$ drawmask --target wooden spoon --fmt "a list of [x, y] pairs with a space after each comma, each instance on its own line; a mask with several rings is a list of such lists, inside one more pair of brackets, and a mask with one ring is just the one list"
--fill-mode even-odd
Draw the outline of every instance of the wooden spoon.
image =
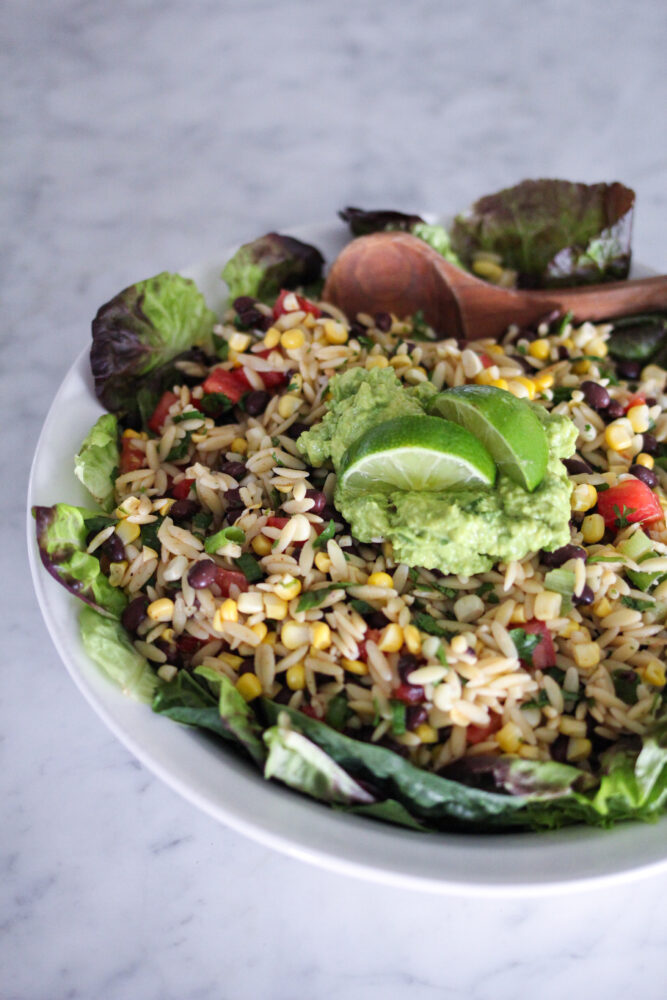
[[466, 339], [501, 338], [509, 325], [530, 326], [555, 310], [563, 313], [571, 311], [575, 322], [590, 320], [595, 322], [633, 313], [667, 310], [667, 275], [583, 287], [533, 291], [503, 289], [475, 277], [448, 262], [425, 242], [405, 232], [380, 232], [352, 240], [334, 262], [325, 284], [323, 299], [341, 308], [352, 319], [359, 313], [388, 312], [402, 319], [421, 310], [426, 320], [440, 336]]

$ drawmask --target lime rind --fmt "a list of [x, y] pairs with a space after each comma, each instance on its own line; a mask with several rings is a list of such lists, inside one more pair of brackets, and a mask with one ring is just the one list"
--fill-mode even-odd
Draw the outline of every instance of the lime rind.
[[339, 468], [340, 485], [345, 491], [356, 492], [390, 491], [395, 490], [439, 491], [474, 481], [489, 486], [495, 481], [496, 467], [487, 449], [474, 435], [458, 424], [433, 416], [409, 416], [395, 418], [377, 425], [354, 442], [343, 457]]
[[431, 404], [430, 411], [467, 429], [485, 446], [493, 458], [500, 472], [529, 492], [533, 491], [543, 479], [546, 471], [549, 454], [547, 437], [542, 424], [529, 403], [504, 390], [490, 386], [467, 385], [447, 390], [439, 395]]

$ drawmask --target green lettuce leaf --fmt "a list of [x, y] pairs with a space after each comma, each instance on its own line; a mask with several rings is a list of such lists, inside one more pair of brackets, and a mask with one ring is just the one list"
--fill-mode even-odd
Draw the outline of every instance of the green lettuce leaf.
[[249, 243], [243, 245], [227, 263], [222, 272], [222, 278], [228, 285], [230, 302], [241, 296], [248, 296], [266, 301], [272, 300], [282, 288], [292, 288], [318, 281], [321, 276], [324, 259], [317, 248], [292, 237], [274, 233], [269, 233]]
[[211, 731], [221, 737], [235, 742], [235, 738], [221, 720], [218, 705], [218, 697], [212, 693], [208, 685], [182, 669], [171, 681], [160, 686], [154, 698], [152, 706], [154, 711], [182, 724]]
[[79, 622], [82, 641], [87, 654], [108, 678], [121, 689], [124, 694], [138, 701], [151, 702], [159, 683], [159, 679], [145, 658], [139, 654], [132, 644], [126, 631], [120, 623], [102, 615], [90, 607], [84, 607], [80, 614]]
[[258, 765], [262, 766], [266, 757], [266, 752], [262, 739], [262, 728], [250, 704], [246, 701], [228, 678], [202, 665], [196, 668], [195, 673], [206, 678], [219, 691], [218, 702], [218, 710], [222, 725], [231, 737], [241, 745]]
[[[35, 506], [31, 509], [36, 522], [36, 533], [41, 559], [48, 572], [74, 595], [102, 614], [119, 618], [127, 604], [127, 598], [121, 589], [113, 587], [102, 572], [98, 558], [86, 552], [86, 540], [90, 530], [100, 530], [100, 513], [62, 503], [50, 507]], [[110, 518], [106, 523], [115, 523]]]
[[355, 803], [370, 804], [374, 802], [374, 798], [315, 743], [296, 730], [280, 722], [264, 731], [264, 740], [269, 750], [263, 774], [267, 779], [275, 778], [295, 789], [322, 801], [347, 805]]
[[[216, 319], [194, 282], [179, 275], [165, 272], [126, 288], [98, 310], [92, 325], [91, 367], [97, 396], [106, 409], [133, 422], [138, 420], [141, 412], [147, 411], [160, 391], [173, 383], [176, 372], [172, 362], [197, 345], [210, 350], [212, 329]], [[147, 388], [150, 399], [144, 399]]]
[[524, 181], [518, 185], [481, 198], [468, 211], [456, 217], [451, 233], [452, 248], [469, 268], [476, 252], [484, 251], [500, 254], [504, 266], [517, 270], [520, 287], [554, 287], [596, 283], [627, 278], [630, 262], [630, 246], [634, 192], [619, 183], [590, 185], [548, 179]]
[[114, 485], [118, 472], [119, 458], [118, 435], [118, 425], [116, 417], [111, 414], [104, 414], [96, 422], [83, 442], [75, 458], [75, 474], [102, 509], [108, 512], [114, 509]]
[[463, 266], [459, 257], [452, 248], [450, 236], [446, 229], [440, 225], [421, 222], [415, 224], [411, 230], [412, 234], [427, 243], [443, 257], [451, 263], [459, 267]]

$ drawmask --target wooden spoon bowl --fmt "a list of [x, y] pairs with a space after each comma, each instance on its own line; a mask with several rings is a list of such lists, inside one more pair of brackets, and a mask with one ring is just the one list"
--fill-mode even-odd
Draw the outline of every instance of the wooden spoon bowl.
[[555, 310], [563, 313], [571, 311], [575, 322], [604, 320], [640, 312], [667, 311], [667, 275], [582, 287], [532, 291], [503, 289], [475, 277], [448, 262], [425, 242], [405, 232], [380, 232], [352, 240], [334, 262], [326, 281], [322, 298], [342, 309], [352, 319], [359, 313], [387, 312], [403, 319], [421, 310], [425, 319], [440, 336], [466, 339], [497, 338], [503, 336], [509, 325], [531, 326]]

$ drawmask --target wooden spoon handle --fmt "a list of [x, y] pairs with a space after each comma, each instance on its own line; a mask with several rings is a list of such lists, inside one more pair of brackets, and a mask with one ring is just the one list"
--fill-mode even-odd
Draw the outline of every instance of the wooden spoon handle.
[[667, 311], [667, 276], [660, 275], [639, 279], [634, 279], [598, 285], [540, 291], [530, 293], [536, 302], [541, 298], [557, 301], [564, 312], [572, 311], [574, 319], [579, 322], [587, 319], [597, 321], [642, 312]]

